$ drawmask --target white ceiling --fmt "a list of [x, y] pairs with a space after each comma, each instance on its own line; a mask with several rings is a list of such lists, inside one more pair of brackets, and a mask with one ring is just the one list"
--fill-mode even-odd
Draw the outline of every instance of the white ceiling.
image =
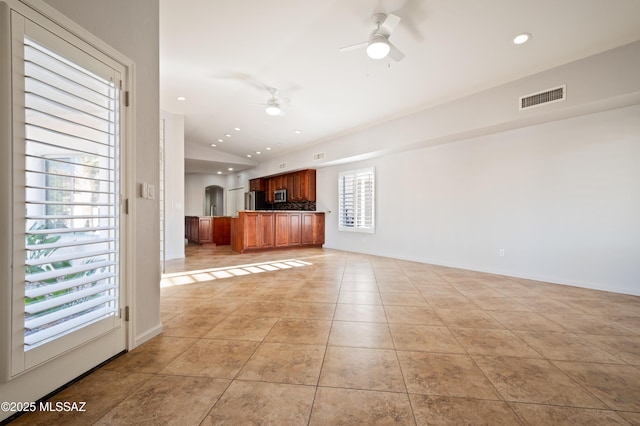
[[[186, 162], [186, 172], [217, 172], [232, 164], [237, 170], [289, 151], [476, 92], [640, 39], [640, 0], [316, 0], [160, 0], [160, 93], [162, 110], [185, 115], [185, 144], [205, 147], [215, 154], [211, 167], [201, 160]], [[369, 59], [363, 50], [340, 53], [337, 48], [367, 40], [374, 27], [369, 18], [375, 12], [393, 13], [403, 18], [390, 39], [406, 56], [401, 62]], [[267, 101], [270, 93], [263, 86], [277, 87], [281, 96], [291, 99], [284, 116], [270, 117], [259, 104]], [[534, 35], [526, 45], [513, 45], [512, 38], [523, 31]], [[178, 96], [185, 96], [187, 101], [177, 101]]]

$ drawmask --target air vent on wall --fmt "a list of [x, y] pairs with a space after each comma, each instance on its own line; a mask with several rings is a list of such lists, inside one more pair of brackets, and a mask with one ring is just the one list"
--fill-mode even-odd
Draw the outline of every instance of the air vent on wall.
[[279, 169], [285, 169], [286, 167], [286, 162], [282, 162], [284, 163], [280, 163], [278, 166]]
[[325, 153], [323, 152], [319, 153], [317, 153], [313, 155], [313, 160], [316, 161], [321, 160], [325, 158]]
[[566, 98], [566, 84], [558, 87], [550, 89], [540, 92], [520, 97], [519, 109], [522, 110], [546, 104], [560, 101], [564, 101]]

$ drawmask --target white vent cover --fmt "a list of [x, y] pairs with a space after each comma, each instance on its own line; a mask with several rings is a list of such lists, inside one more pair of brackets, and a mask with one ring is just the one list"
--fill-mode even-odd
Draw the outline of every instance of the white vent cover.
[[282, 162], [284, 163], [280, 163], [278, 166], [279, 169], [285, 169], [286, 167], [286, 162]]
[[562, 85], [554, 88], [520, 97], [519, 108], [521, 110], [527, 109], [550, 103], [562, 101], [566, 100], [566, 85]]
[[319, 153], [317, 153], [313, 155], [313, 160], [316, 161], [321, 160], [325, 158], [325, 153], [323, 152]]

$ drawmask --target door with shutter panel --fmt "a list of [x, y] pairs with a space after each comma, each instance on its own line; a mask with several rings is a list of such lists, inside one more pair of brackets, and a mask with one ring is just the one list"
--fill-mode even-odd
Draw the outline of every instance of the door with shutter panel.
[[124, 66], [61, 29], [56, 33], [14, 12], [11, 17], [13, 46], [12, 56], [13, 116], [14, 135], [12, 165], [14, 219], [13, 238], [13, 287], [14, 291], [11, 372], [17, 374], [108, 334], [110, 344], [117, 343], [104, 351], [111, 354], [126, 349], [126, 330], [124, 326], [124, 248], [123, 188], [126, 169], [122, 161], [124, 128], [122, 84], [127, 71]]

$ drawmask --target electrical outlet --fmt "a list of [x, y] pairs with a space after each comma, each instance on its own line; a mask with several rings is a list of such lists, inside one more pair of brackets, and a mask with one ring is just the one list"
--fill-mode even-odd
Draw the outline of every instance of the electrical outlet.
[[500, 249], [499, 251], [499, 255], [500, 257], [504, 257], [505, 255], [505, 251], [504, 249]]

